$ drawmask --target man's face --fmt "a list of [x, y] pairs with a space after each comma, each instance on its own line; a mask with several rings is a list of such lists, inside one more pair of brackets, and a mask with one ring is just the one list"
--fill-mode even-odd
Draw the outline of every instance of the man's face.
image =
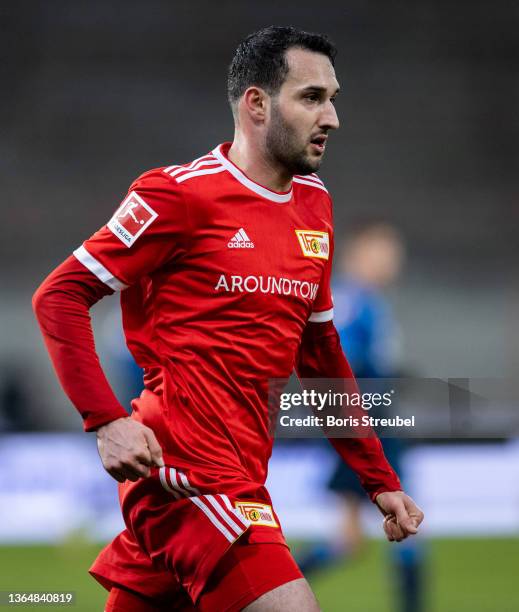
[[332, 64], [325, 55], [298, 48], [292, 48], [287, 51], [286, 56], [289, 68], [288, 74], [277, 95], [272, 97], [269, 121], [267, 126], [266, 141], [267, 152], [276, 162], [281, 164], [293, 174], [308, 174], [316, 171], [320, 166], [324, 154], [328, 130], [339, 128], [339, 123], [334, 103], [339, 87]]

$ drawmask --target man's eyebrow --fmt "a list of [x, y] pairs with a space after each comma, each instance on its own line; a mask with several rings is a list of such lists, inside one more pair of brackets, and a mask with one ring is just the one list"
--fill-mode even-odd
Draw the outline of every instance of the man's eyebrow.
[[[309, 85], [300, 90], [304, 93], [305, 92], [314, 92], [325, 93], [327, 90], [327, 88], [323, 86], [319, 85]], [[338, 87], [332, 95], [335, 96], [339, 93], [340, 89], [340, 87]]]

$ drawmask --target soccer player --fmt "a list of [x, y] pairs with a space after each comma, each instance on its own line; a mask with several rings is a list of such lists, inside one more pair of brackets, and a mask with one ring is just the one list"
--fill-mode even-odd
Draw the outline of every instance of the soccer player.
[[[330, 280], [333, 240], [331, 199], [316, 172], [322, 161], [329, 132], [339, 127], [334, 102], [339, 89], [334, 70], [335, 48], [325, 37], [288, 27], [270, 27], [251, 35], [239, 45], [228, 72], [228, 94], [235, 121], [235, 138], [190, 163], [170, 165], [148, 171], [135, 180], [119, 208], [105, 226], [87, 240], [45, 280], [34, 296], [34, 307], [61, 384], [83, 418], [86, 431], [95, 431], [103, 467], [117, 480], [126, 529], [102, 551], [90, 571], [110, 591], [106, 610], [140, 612], [164, 610], [313, 612], [319, 607], [290, 553], [265, 484], [272, 441], [267, 404], [269, 378], [287, 378], [295, 367], [301, 377], [353, 378], [332, 322]], [[385, 516], [383, 524], [388, 539], [399, 540], [415, 533], [424, 515], [404, 492], [376, 437], [330, 440], [340, 455], [359, 475], [366, 491]], [[95, 301], [120, 290], [124, 329], [130, 350], [144, 371], [145, 390], [132, 404], [131, 418], [117, 401], [103, 373], [96, 355], [88, 311]]]
[[[387, 290], [396, 282], [402, 270], [405, 253], [405, 243], [397, 228], [382, 220], [372, 219], [353, 223], [346, 236], [346, 241], [336, 265], [336, 278], [332, 285], [334, 300], [334, 324], [339, 334], [348, 361], [356, 377], [364, 379], [380, 379], [379, 392], [388, 391], [383, 379], [395, 378], [403, 375], [400, 369], [400, 327], [386, 294]], [[317, 543], [297, 562], [306, 577], [319, 570], [344, 560], [354, 561], [361, 553], [365, 543], [365, 535], [360, 514], [367, 498], [355, 475], [340, 458], [329, 483], [330, 489], [338, 495], [342, 512], [342, 526], [331, 541]], [[407, 539], [404, 543], [390, 550], [392, 576], [397, 588], [395, 593], [397, 600], [394, 609], [400, 612], [421, 612], [425, 606], [423, 583], [423, 542], [417, 539]], [[385, 454], [395, 469], [399, 470], [406, 448], [405, 439], [385, 438], [382, 442]], [[376, 409], [369, 412], [376, 417], [391, 416], [383, 409]]]

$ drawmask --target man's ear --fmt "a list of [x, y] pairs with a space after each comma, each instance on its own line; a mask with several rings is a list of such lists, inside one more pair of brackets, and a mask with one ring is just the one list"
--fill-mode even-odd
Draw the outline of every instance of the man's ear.
[[267, 93], [261, 88], [253, 86], [248, 88], [244, 93], [241, 101], [243, 110], [250, 116], [253, 121], [258, 122], [264, 122], [267, 115], [267, 109], [269, 97]]

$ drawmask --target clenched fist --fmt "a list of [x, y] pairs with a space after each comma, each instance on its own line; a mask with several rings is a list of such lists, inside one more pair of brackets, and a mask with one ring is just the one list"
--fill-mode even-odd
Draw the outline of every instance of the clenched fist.
[[379, 508], [384, 515], [383, 527], [388, 541], [400, 541], [418, 532], [418, 528], [424, 518], [423, 512], [416, 504], [413, 499], [400, 490], [393, 492], [386, 492], [379, 494], [376, 498], [376, 502]]
[[127, 479], [133, 481], [150, 476], [150, 466], [163, 467], [164, 463], [162, 456], [162, 450], [156, 439], [154, 432], [148, 427], [128, 417], [120, 418], [100, 427], [96, 432], [97, 438], [98, 451], [104, 467], [109, 474], [119, 482], [123, 482]]

